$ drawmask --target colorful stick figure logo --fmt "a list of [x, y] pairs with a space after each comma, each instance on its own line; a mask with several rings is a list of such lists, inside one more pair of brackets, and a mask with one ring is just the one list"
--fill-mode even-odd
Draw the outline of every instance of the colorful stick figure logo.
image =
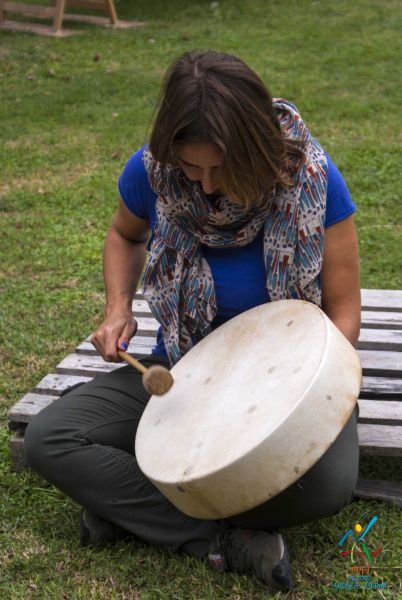
[[[382, 547], [370, 552], [366, 545], [362, 540], [365, 538], [372, 527], [378, 519], [378, 516], [374, 516], [370, 521], [367, 526], [363, 529], [360, 523], [356, 523], [354, 527], [350, 529], [342, 536], [338, 542], [338, 546], [341, 547], [350, 536], [353, 540], [352, 550], [348, 551], [342, 551], [340, 555], [345, 556], [350, 555], [353, 563], [354, 561], [354, 554], [366, 556], [369, 563], [373, 564], [372, 557], [378, 554], [382, 551]], [[364, 551], [358, 550], [359, 544]], [[359, 535], [357, 538], [355, 534]]]

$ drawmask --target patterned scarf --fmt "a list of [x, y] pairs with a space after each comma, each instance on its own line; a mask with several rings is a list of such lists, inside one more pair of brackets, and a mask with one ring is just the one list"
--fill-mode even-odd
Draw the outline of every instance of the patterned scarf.
[[247, 211], [241, 206], [222, 196], [213, 203], [206, 197], [199, 183], [190, 181], [179, 167], [167, 166], [164, 176], [149, 150], [144, 150], [143, 159], [148, 175], [154, 167], [156, 183], [154, 190], [158, 195], [156, 206], [157, 221], [143, 283], [144, 295], [156, 319], [161, 323], [164, 342], [170, 363], [174, 365], [188, 350], [211, 331], [211, 324], [217, 311], [214, 283], [210, 268], [201, 251], [201, 244], [221, 248], [244, 246], [252, 242], [262, 227], [264, 231], [263, 241], [264, 255], [267, 276], [266, 285], [271, 301], [289, 298], [302, 299], [321, 305], [321, 292], [318, 277], [322, 266], [327, 179], [327, 161], [323, 150], [311, 135], [294, 106], [283, 99], [276, 99], [274, 103], [283, 133], [287, 138], [304, 142], [306, 161], [298, 173], [292, 186], [282, 187], [274, 193], [267, 194], [259, 208], [253, 207]]

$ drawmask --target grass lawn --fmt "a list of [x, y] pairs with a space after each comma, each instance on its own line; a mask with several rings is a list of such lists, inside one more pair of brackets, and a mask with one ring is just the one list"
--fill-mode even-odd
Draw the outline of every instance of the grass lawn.
[[[0, 31], [0, 244], [0, 363], [0, 598], [9, 600], [46, 599], [68, 600], [109, 599], [257, 599], [271, 597], [259, 582], [242, 576], [213, 574], [201, 561], [169, 555], [143, 544], [124, 543], [98, 550], [78, 547], [79, 507], [33, 473], [13, 474], [8, 453], [7, 410], [99, 324], [103, 313], [102, 246], [107, 226], [117, 205], [117, 177], [130, 154], [145, 142], [163, 73], [172, 60], [185, 49], [210, 48], [236, 54], [252, 66], [267, 83], [274, 96], [283, 96], [296, 104], [311, 129], [343, 173], [358, 207], [356, 217], [360, 242], [363, 287], [402, 288], [401, 215], [400, 183], [402, 103], [400, 76], [402, 5], [395, 0], [299, 0], [147, 1], [116, 0], [119, 17], [147, 22], [143, 28], [119, 31], [73, 24], [83, 35], [59, 39]], [[296, 586], [288, 599], [402, 598], [402, 518], [398, 508], [374, 502], [355, 502], [333, 517], [287, 531]], [[335, 590], [332, 582], [344, 582], [351, 573], [350, 562], [339, 555], [336, 544], [341, 534], [358, 521], [366, 524], [374, 514], [380, 517], [369, 538], [370, 548], [383, 547], [381, 558], [377, 558], [371, 581], [388, 585], [385, 589]], [[365, 458], [361, 465], [362, 476], [402, 480], [401, 460]]]

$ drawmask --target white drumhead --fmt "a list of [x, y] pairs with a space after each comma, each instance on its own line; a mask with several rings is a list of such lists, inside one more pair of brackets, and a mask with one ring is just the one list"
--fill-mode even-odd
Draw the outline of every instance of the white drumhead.
[[161, 397], [152, 396], [143, 415], [136, 435], [136, 456], [141, 470], [181, 511], [199, 518], [220, 518], [243, 512], [265, 501], [290, 485], [313, 465], [335, 439], [352, 412], [359, 392], [361, 372], [357, 353], [317, 306], [303, 301], [285, 300], [259, 306], [225, 323], [200, 342], [171, 369], [175, 384], [168, 393]]

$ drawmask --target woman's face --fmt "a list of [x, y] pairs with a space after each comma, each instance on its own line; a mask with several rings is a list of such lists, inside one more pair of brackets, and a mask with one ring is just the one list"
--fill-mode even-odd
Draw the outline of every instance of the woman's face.
[[204, 193], [211, 194], [218, 192], [219, 178], [219, 170], [223, 163], [223, 154], [221, 150], [215, 143], [205, 142], [201, 143], [181, 143], [176, 145], [176, 154], [179, 163], [187, 178], [193, 181], [198, 181], [202, 186]]

